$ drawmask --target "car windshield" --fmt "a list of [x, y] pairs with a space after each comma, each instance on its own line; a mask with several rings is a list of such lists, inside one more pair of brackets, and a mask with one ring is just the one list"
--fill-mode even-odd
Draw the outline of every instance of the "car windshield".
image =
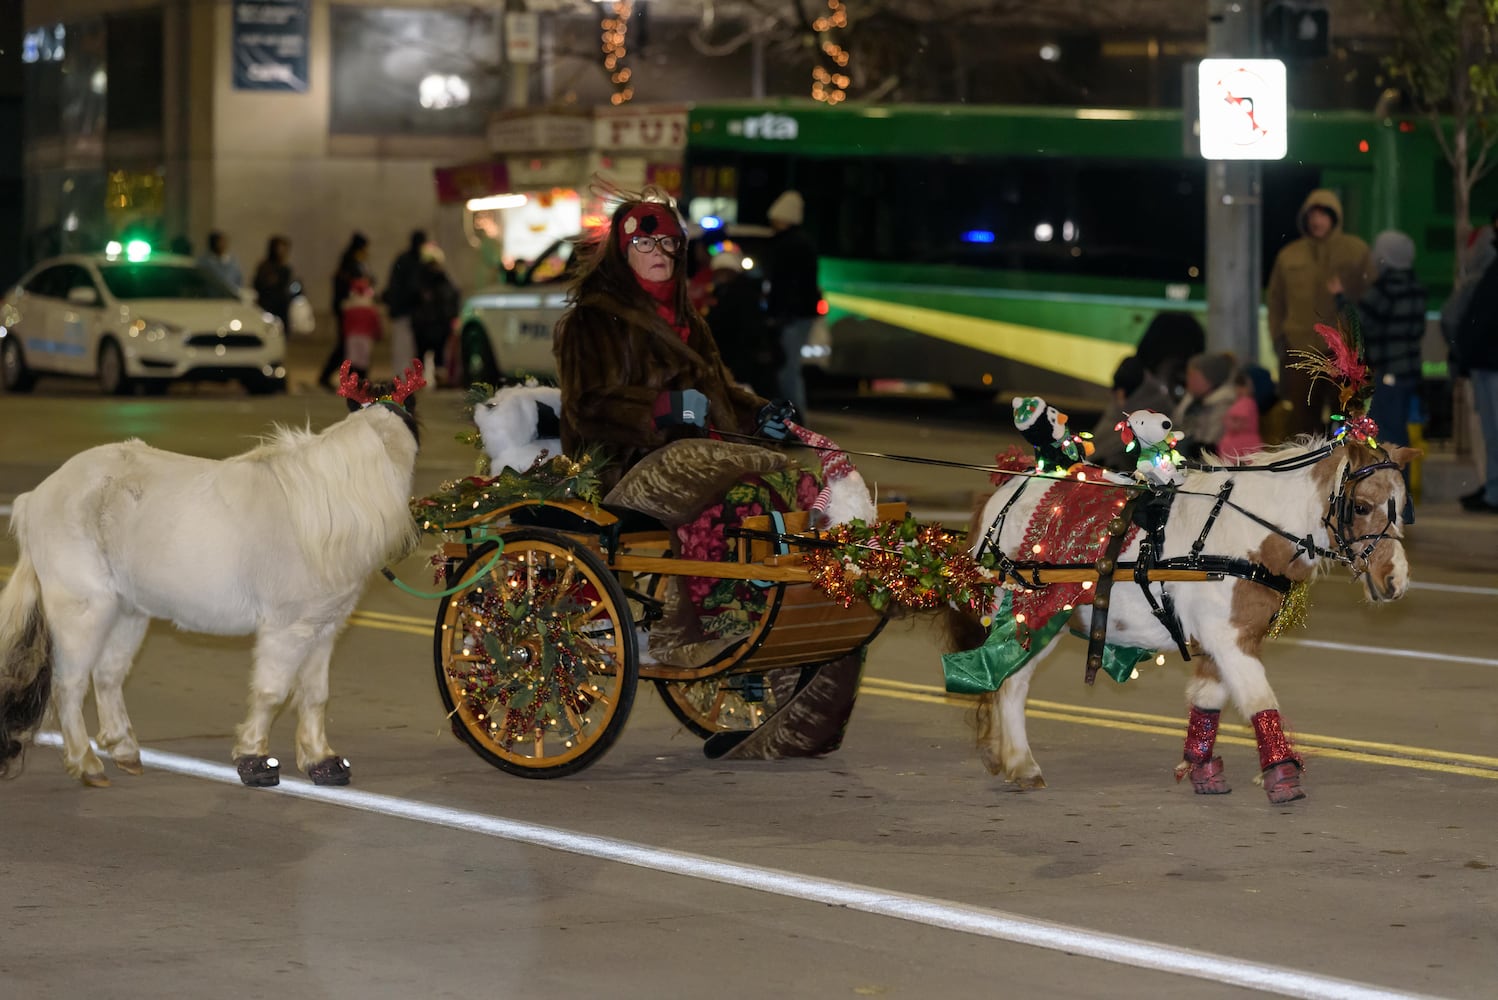
[[239, 293], [211, 273], [196, 266], [142, 263], [99, 264], [100, 272], [111, 293], [120, 300], [150, 299], [239, 300]]

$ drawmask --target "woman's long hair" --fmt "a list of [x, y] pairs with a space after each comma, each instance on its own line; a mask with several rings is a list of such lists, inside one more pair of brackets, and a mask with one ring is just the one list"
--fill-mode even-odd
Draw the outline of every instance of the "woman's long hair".
[[615, 209], [606, 230], [595, 231], [583, 237], [576, 248], [580, 264], [569, 288], [569, 303], [575, 305], [587, 297], [605, 296], [621, 304], [631, 305], [647, 313], [654, 313], [656, 305], [640, 284], [624, 250], [620, 248], [617, 234], [624, 218], [630, 210], [648, 201], [663, 204], [675, 215], [682, 234], [679, 247], [672, 256], [673, 308], [681, 321], [688, 322], [692, 312], [687, 293], [687, 245], [686, 228], [680, 217], [673, 200], [657, 189], [647, 188], [640, 195], [628, 198]]

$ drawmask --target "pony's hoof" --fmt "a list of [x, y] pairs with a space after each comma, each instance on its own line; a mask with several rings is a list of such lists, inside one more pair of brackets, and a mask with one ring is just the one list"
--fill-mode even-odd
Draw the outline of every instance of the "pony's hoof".
[[349, 761], [336, 755], [311, 765], [307, 770], [307, 774], [316, 785], [323, 786], [345, 786], [350, 783], [351, 775]]
[[278, 758], [262, 755], [235, 757], [236, 769], [243, 784], [249, 787], [272, 787], [279, 784], [279, 763]]
[[1230, 793], [1231, 789], [1222, 774], [1224, 767], [1222, 758], [1218, 756], [1205, 763], [1190, 765], [1187, 771], [1193, 790], [1196, 794], [1213, 795]]
[[111, 780], [102, 772], [83, 772], [80, 777], [83, 784], [88, 787], [100, 788], [111, 787]]
[[1305, 798], [1306, 794], [1301, 787], [1300, 780], [1302, 769], [1301, 765], [1292, 759], [1280, 763], [1266, 770], [1263, 774], [1264, 789], [1270, 802], [1274, 804], [1282, 804]]
[[144, 768], [140, 756], [117, 758], [113, 759], [115, 766], [123, 773], [135, 776], [139, 776], [144, 774]]
[[1019, 791], [1031, 791], [1043, 789], [1047, 787], [1046, 783], [1042, 775], [1038, 774], [1015, 777], [1011, 780]]

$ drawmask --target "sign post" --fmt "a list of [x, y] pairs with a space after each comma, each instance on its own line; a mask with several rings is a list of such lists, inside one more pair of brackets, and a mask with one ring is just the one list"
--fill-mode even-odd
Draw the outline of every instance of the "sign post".
[[1231, 351], [1244, 363], [1259, 363], [1259, 309], [1261, 294], [1261, 185], [1259, 161], [1284, 158], [1287, 151], [1287, 120], [1284, 65], [1278, 61], [1254, 58], [1260, 50], [1260, 5], [1258, 0], [1214, 0], [1209, 7], [1208, 53], [1198, 70], [1199, 131], [1201, 154], [1207, 161], [1206, 250], [1207, 336], [1210, 349]]

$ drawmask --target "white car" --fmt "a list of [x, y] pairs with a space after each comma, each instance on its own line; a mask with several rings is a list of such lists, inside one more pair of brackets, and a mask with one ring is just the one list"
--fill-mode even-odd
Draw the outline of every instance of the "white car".
[[124, 394], [137, 386], [146, 391], [164, 391], [172, 380], [238, 380], [253, 394], [283, 391], [286, 383], [286, 337], [279, 320], [247, 301], [247, 293], [234, 289], [187, 257], [152, 253], [141, 244], [131, 244], [128, 249], [112, 243], [106, 253], [65, 255], [42, 262], [0, 301], [0, 384], [8, 392], [28, 391], [38, 374], [95, 378], [105, 393]]
[[[567, 308], [568, 283], [575, 261], [575, 240], [559, 240], [516, 277], [516, 283], [480, 289], [465, 300], [458, 320], [466, 381], [496, 383], [504, 379], [531, 376], [547, 379], [556, 378], [555, 361], [552, 351], [554, 327]], [[689, 228], [689, 237], [714, 247], [731, 240], [746, 256], [746, 270], [762, 277], [763, 268], [754, 255], [766, 252], [773, 231], [766, 227], [739, 225], [705, 231], [694, 225]], [[813, 328], [808, 345], [803, 350], [803, 364], [809, 368], [826, 369], [830, 358], [830, 338], [825, 322], [819, 319]]]

